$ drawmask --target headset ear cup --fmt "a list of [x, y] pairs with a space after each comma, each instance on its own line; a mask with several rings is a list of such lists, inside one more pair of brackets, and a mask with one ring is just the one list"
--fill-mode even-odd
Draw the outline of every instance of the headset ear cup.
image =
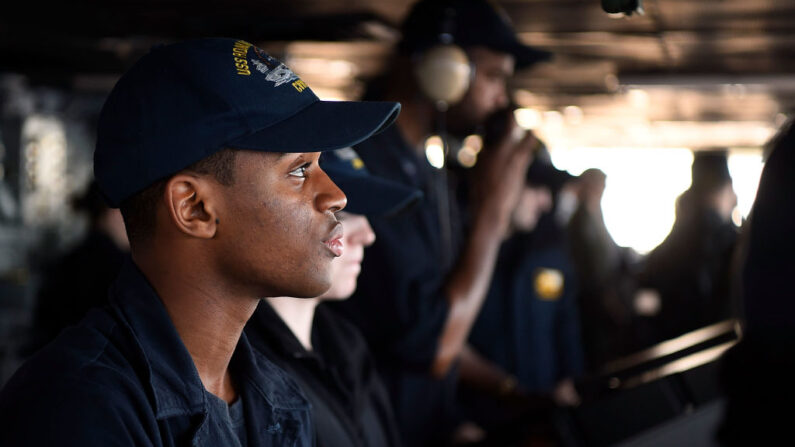
[[415, 72], [420, 88], [426, 96], [435, 102], [441, 101], [448, 105], [452, 105], [460, 101], [468, 89], [474, 73], [466, 53], [459, 46], [448, 44], [433, 46], [421, 55], [415, 68]]

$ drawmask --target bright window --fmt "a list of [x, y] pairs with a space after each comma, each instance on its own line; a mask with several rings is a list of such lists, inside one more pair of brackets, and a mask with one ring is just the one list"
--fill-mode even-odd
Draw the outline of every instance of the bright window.
[[[646, 253], [658, 245], [669, 233], [675, 218], [675, 202], [677, 197], [690, 186], [693, 153], [687, 148], [582, 148], [550, 150], [554, 165], [577, 175], [589, 168], [598, 168], [607, 174], [607, 182], [602, 204], [606, 227], [618, 245], [631, 247], [640, 253]], [[738, 198], [738, 210], [743, 217], [747, 217], [754, 198], [762, 166], [761, 157], [758, 152], [744, 151], [730, 154], [729, 166]]]

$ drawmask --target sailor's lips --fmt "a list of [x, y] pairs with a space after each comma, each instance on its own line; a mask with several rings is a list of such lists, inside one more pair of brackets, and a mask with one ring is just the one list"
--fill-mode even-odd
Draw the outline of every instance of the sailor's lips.
[[330, 237], [323, 242], [323, 243], [334, 256], [337, 257], [341, 256], [343, 252], [343, 244], [342, 240], [343, 236], [343, 232], [341, 224], [338, 223], [335, 227]]

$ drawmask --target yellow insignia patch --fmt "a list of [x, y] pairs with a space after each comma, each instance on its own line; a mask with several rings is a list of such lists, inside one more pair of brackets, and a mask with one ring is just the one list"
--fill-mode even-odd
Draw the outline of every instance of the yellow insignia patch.
[[361, 159], [357, 157], [357, 158], [352, 159], [351, 162], [354, 169], [358, 170], [363, 168], [364, 166], [364, 164], [362, 160]]
[[564, 276], [561, 271], [554, 269], [540, 268], [535, 272], [534, 287], [537, 295], [540, 299], [548, 301], [554, 301], [558, 299], [562, 296], [564, 289]]

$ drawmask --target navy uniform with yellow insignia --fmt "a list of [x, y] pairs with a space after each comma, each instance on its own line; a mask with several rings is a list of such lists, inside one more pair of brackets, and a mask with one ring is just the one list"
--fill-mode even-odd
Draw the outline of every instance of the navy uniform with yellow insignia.
[[[470, 335], [470, 344], [481, 354], [515, 376], [520, 386], [527, 391], [539, 393], [551, 393], [562, 379], [577, 377], [583, 371], [583, 357], [576, 294], [576, 280], [564, 233], [555, 221], [551, 212], [539, 218], [533, 230], [514, 232], [502, 245], [488, 297]], [[535, 161], [528, 175], [528, 183], [542, 183], [528, 188], [545, 187], [555, 192], [562, 185], [535, 172], [539, 169]], [[546, 193], [551, 208], [551, 197], [548, 189]]]

